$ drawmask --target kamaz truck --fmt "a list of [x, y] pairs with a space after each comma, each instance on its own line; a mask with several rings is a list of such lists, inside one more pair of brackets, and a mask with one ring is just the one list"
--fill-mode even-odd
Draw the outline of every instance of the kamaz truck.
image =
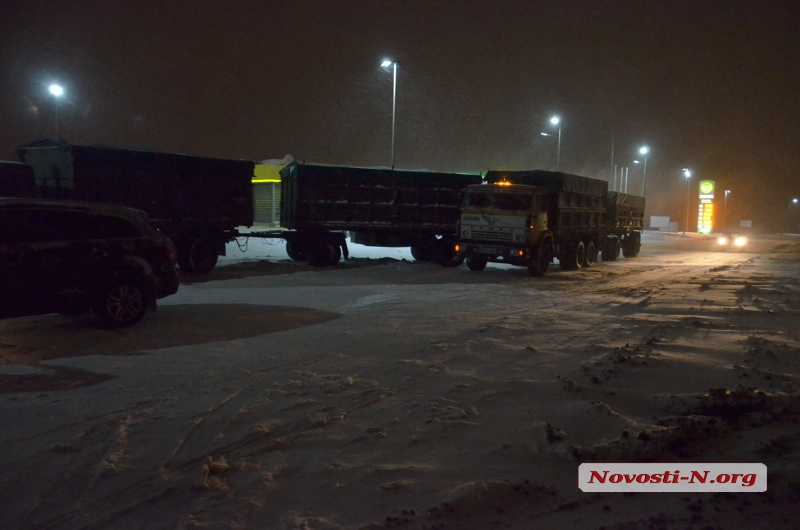
[[533, 170], [529, 171], [490, 171], [486, 176], [486, 184], [469, 186], [466, 190], [462, 207], [458, 242], [455, 246], [455, 253], [466, 258], [468, 267], [475, 271], [482, 271], [490, 261], [528, 267], [529, 274], [537, 276], [546, 274], [553, 260], [557, 258], [562, 269], [573, 270], [592, 266], [601, 250], [605, 260], [616, 259], [621, 247], [627, 256], [638, 255], [645, 200], [622, 194], [609, 195], [606, 181], [558, 172]]
[[314, 266], [329, 266], [337, 264], [343, 255], [347, 257], [345, 231], [349, 233], [352, 242], [371, 246], [394, 247], [410, 247], [414, 258], [421, 261], [435, 260], [444, 266], [457, 266], [465, 259], [455, 253], [454, 246], [458, 237], [458, 225], [464, 189], [481, 181], [480, 175], [305, 164], [294, 162], [281, 169], [281, 205], [280, 224], [286, 231], [264, 234], [285, 239], [288, 256], [294, 260], [307, 261]]

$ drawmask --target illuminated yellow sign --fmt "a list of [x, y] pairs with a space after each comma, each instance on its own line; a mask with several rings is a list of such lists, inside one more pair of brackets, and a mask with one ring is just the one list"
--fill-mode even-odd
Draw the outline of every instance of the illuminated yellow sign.
[[708, 201], [704, 202], [701, 202], [699, 206], [698, 225], [698, 233], [709, 234], [713, 233], [713, 222], [714, 206], [712, 202]]
[[281, 183], [280, 170], [284, 167], [283, 165], [261, 164], [256, 164], [252, 181], [254, 183]]

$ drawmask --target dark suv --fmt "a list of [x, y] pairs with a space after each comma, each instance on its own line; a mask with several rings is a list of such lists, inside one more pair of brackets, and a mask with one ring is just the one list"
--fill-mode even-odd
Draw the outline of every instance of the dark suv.
[[124, 327], [138, 322], [148, 308], [155, 309], [156, 300], [177, 292], [179, 283], [176, 269], [175, 248], [171, 241], [149, 224], [143, 211], [102, 204], [47, 200], [0, 198], [0, 319], [50, 313], [78, 314], [91, 309], [105, 327]]

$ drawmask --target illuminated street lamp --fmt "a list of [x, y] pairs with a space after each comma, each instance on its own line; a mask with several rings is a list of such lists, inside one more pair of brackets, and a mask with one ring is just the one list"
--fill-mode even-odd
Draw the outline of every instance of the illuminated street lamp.
[[724, 193], [724, 202], [723, 223], [723, 232], [727, 234], [727, 202], [728, 196], [731, 192], [731, 190], [725, 190]]
[[686, 178], [687, 186], [686, 204], [685, 211], [686, 212], [685, 217], [684, 231], [683, 232], [685, 236], [686, 232], [686, 229], [688, 225], [689, 213], [689, 187], [691, 172], [688, 168], [684, 168], [683, 170], [685, 178]]
[[381, 68], [387, 69], [391, 67], [393, 71], [393, 92], [392, 115], [391, 164], [391, 168], [394, 169], [395, 163], [395, 134], [396, 112], [396, 96], [397, 72], [398, 62], [386, 59], [381, 64]]
[[646, 187], [646, 170], [647, 156], [649, 152], [649, 148], [646, 146], [644, 146], [639, 149], [639, 153], [644, 157], [643, 176], [643, 180], [642, 187], [643, 185], [642, 193], [642, 197], [645, 197]]
[[55, 139], [58, 140], [58, 100], [63, 96], [64, 92], [63, 87], [57, 84], [51, 84], [49, 87], [49, 92], [54, 96], [55, 104]]

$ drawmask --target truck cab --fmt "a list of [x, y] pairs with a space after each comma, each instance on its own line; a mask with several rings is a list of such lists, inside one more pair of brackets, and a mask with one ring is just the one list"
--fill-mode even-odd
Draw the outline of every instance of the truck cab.
[[464, 255], [470, 269], [478, 271], [483, 270], [488, 262], [497, 262], [529, 267], [530, 274], [539, 275], [546, 273], [553, 256], [553, 241], [548, 226], [548, 213], [549, 195], [547, 190], [538, 186], [526, 185], [501, 181], [493, 184], [473, 185], [466, 189], [460, 220], [458, 252]]

